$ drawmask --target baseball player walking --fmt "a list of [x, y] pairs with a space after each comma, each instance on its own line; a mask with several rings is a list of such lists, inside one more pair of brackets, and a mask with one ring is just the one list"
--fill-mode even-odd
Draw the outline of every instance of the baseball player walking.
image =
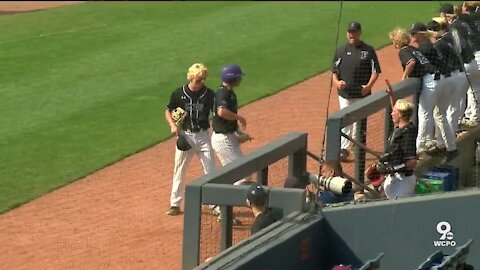
[[[371, 94], [371, 90], [377, 79], [381, 70], [375, 50], [369, 45], [364, 42], [360, 39], [362, 29], [360, 23], [356, 22], [352, 22], [348, 24], [347, 35], [348, 43], [337, 48], [333, 61], [332, 74], [333, 83], [336, 85], [339, 98], [340, 110], [359, 100]], [[340, 159], [345, 160], [349, 155], [350, 141], [342, 136], [341, 143]], [[343, 133], [355, 138], [356, 123], [352, 125], [347, 126], [342, 129]]]
[[[234, 64], [223, 67], [221, 73], [222, 83], [220, 87], [216, 92], [215, 97], [214, 115], [212, 123], [213, 128], [212, 141], [212, 146], [218, 157], [223, 167], [224, 166], [243, 156], [239, 139], [236, 133], [239, 127], [242, 129], [246, 129], [247, 123], [245, 118], [238, 113], [238, 101], [234, 89], [240, 85], [242, 78], [245, 74], [241, 70], [240, 66]], [[237, 181], [236, 184], [239, 184], [245, 181], [251, 181], [247, 178], [242, 180]]]
[[[171, 132], [178, 135], [182, 134], [192, 148], [184, 152], [177, 147], [175, 153], [175, 160], [170, 201], [170, 209], [165, 213], [168, 215], [176, 215], [180, 214], [180, 205], [184, 192], [184, 187], [183, 182], [185, 175], [186, 169], [190, 163], [194, 154], [197, 154], [202, 164], [205, 174], [212, 172], [215, 168], [215, 162], [208, 130], [210, 126], [209, 121], [209, 116], [212, 111], [214, 103], [214, 91], [210, 89], [205, 85], [205, 81], [208, 75], [208, 71], [204, 64], [199, 63], [195, 63], [188, 69], [187, 76], [188, 84], [184, 85], [173, 91], [166, 108], [165, 115], [166, 120], [170, 124]], [[171, 112], [179, 106], [188, 113], [179, 128], [173, 120]]]

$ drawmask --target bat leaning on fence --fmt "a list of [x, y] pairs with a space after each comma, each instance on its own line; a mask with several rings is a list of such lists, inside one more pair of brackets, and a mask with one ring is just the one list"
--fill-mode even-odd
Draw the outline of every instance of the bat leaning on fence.
[[395, 105], [396, 100], [395, 99], [393, 93], [393, 88], [388, 79], [385, 79], [385, 82], [387, 86], [386, 92], [389, 97], [390, 103], [391, 108], [393, 109]]

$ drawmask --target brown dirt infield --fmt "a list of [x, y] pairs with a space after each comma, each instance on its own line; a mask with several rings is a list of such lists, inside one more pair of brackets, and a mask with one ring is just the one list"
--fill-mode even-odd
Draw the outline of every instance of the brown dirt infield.
[[5, 14], [10, 14], [40, 10], [49, 8], [62, 7], [60, 6], [79, 4], [86, 1], [2, 1], [0, 4], [0, 15]]
[[[151, 148], [136, 154], [78, 181], [43, 196], [14, 210], [0, 216], [0, 261], [3, 269], [180, 269], [183, 225], [183, 215], [172, 217], [164, 215], [168, 207], [173, 166], [174, 140], [169, 139]], [[291, 87], [272, 96], [242, 107], [240, 111], [248, 121], [248, 130], [256, 139], [243, 145], [244, 152], [248, 153], [292, 131], [304, 131], [309, 133], [308, 147], [311, 152], [319, 154], [326, 116], [329, 75], [324, 73]], [[390, 46], [379, 51], [378, 53], [383, 72], [374, 88], [382, 90], [385, 86], [383, 80], [387, 78], [396, 83], [400, 77], [401, 68], [394, 49]], [[194, 159], [187, 175], [188, 182], [201, 175], [202, 170], [198, 159]], [[330, 112], [338, 111], [338, 99], [334, 90], [330, 99]], [[315, 171], [316, 163], [309, 158], [309, 169]], [[242, 238], [248, 235], [248, 228], [243, 228]], [[4, 9], [4, 2], [0, 6], [0, 10], [13, 10], [15, 1], [11, 9]], [[54, 2], [54, 4], [65, 4], [65, 2]], [[241, 95], [241, 87], [237, 93]], [[218, 238], [212, 235], [212, 240]], [[33, 4], [37, 10], [37, 4]]]

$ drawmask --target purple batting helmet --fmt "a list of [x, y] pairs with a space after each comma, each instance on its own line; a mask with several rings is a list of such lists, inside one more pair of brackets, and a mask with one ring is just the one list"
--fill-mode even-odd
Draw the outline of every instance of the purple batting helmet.
[[221, 77], [223, 82], [231, 82], [235, 80], [244, 76], [245, 75], [242, 71], [240, 67], [240, 66], [234, 64], [230, 65], [224, 66], [221, 72]]

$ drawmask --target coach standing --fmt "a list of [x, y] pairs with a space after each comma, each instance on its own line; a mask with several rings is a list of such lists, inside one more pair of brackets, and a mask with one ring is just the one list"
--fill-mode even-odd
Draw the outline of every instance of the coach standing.
[[[381, 70], [375, 50], [369, 45], [364, 42], [360, 39], [362, 29], [360, 23], [356, 22], [352, 22], [348, 24], [347, 35], [348, 43], [337, 48], [333, 63], [332, 71], [333, 75], [333, 82], [337, 88], [339, 98], [340, 110], [359, 100], [371, 94], [372, 87], [376, 81]], [[349, 155], [350, 141], [342, 137], [341, 140], [341, 148], [340, 156], [341, 160], [345, 160]], [[351, 136], [355, 129], [355, 124], [342, 128], [342, 132]], [[352, 137], [356, 137], [354, 133]]]
[[[191, 147], [190, 149], [179, 149], [177, 144], [175, 155], [175, 159], [170, 202], [170, 207], [166, 214], [174, 216], [180, 214], [180, 203], [183, 197], [184, 191], [183, 181], [185, 176], [186, 169], [190, 163], [195, 152], [198, 156], [203, 166], [205, 175], [215, 170], [215, 161], [212, 149], [210, 136], [208, 130], [210, 126], [209, 121], [209, 116], [212, 111], [214, 102], [214, 92], [205, 85], [205, 81], [208, 75], [208, 71], [204, 64], [199, 63], [195, 63], [188, 69], [187, 76], [188, 84], [183, 85], [172, 92], [169, 102], [166, 108], [165, 117], [170, 126], [172, 133], [183, 136]], [[178, 106], [188, 113], [181, 126], [177, 127], [172, 118], [171, 112]]]

